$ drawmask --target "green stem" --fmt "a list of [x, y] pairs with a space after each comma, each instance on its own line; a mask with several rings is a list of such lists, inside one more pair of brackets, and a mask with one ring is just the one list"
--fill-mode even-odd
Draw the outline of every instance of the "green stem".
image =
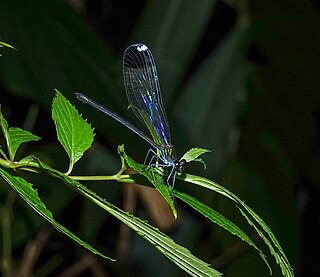
[[97, 181], [108, 180], [108, 181], [112, 180], [120, 182], [134, 182], [131, 177], [133, 175], [127, 174], [122, 175], [114, 174], [116, 175], [100, 176], [69, 176], [71, 179], [79, 181]]
[[71, 159], [70, 159], [68, 171], [64, 174], [69, 175], [70, 174], [73, 168], [73, 163], [71, 161]]
[[[41, 167], [40, 167], [38, 163], [32, 162], [12, 162], [8, 160], [5, 160], [0, 158], [0, 166], [2, 166], [6, 168], [17, 169], [37, 173], [45, 173], [52, 176], [60, 178], [58, 176], [52, 172], [45, 170]], [[112, 180], [120, 182], [134, 183], [134, 181], [131, 176], [135, 174], [122, 174], [125, 169], [123, 166], [117, 174], [105, 176], [68, 176], [71, 178], [75, 180], [81, 181], [110, 181]]]
[[4, 159], [0, 158], [0, 165], [6, 168], [10, 168], [10, 165], [13, 163], [11, 161]]

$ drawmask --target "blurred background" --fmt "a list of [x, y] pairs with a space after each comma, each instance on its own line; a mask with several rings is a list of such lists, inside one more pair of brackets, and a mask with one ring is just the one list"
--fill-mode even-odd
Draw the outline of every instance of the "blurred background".
[[[113, 175], [120, 167], [120, 161], [116, 153], [116, 146], [124, 143], [128, 154], [142, 163], [149, 146], [137, 136], [118, 123], [76, 100], [73, 93], [82, 92], [120, 114], [145, 131], [128, 107], [122, 76], [122, 53], [130, 43], [142, 42], [149, 46], [157, 64], [163, 97], [171, 129], [173, 141], [179, 156], [192, 147], [212, 149], [211, 153], [204, 156], [207, 166], [205, 171], [201, 165], [188, 165], [186, 172], [208, 177], [234, 192], [262, 217], [274, 232], [294, 269], [297, 276], [320, 276], [320, 195], [319, 191], [320, 117], [319, 75], [320, 71], [320, 6], [317, 1], [235, 0], [172, 1], [166, 0], [131, 1], [119, 0], [54, 0], [48, 1], [0, 0], [0, 39], [16, 47], [17, 51], [2, 48], [0, 60], [0, 101], [2, 110], [10, 125], [27, 129], [42, 138], [40, 142], [30, 144], [20, 150], [18, 159], [32, 153], [58, 170], [67, 171], [68, 158], [57, 138], [51, 115], [51, 107], [55, 88], [59, 89], [95, 128], [96, 135], [94, 145], [76, 165], [72, 175]], [[96, 257], [56, 231], [1, 181], [0, 192], [2, 228], [1, 253], [4, 240], [10, 239], [12, 252], [11, 269], [24, 276], [186, 276], [183, 272], [142, 239], [109, 215], [82, 198], [53, 178], [22, 173], [24, 177], [36, 187], [41, 197], [58, 221], [107, 255], [119, 259], [115, 263]], [[113, 182], [87, 182], [87, 186], [112, 203], [148, 221], [159, 228], [198, 257], [208, 262], [227, 276], [268, 276], [268, 271], [258, 254], [236, 238], [183, 205], [177, 200], [179, 219], [174, 221], [166, 205], [153, 189]], [[266, 253], [276, 276], [282, 275], [269, 252], [231, 202], [218, 195], [178, 181], [175, 188], [189, 193], [217, 210], [243, 228]], [[10, 270], [2, 267], [2, 276], [10, 276]], [[9, 238], [4, 235], [4, 226], [9, 226]], [[4, 224], [8, 218], [12, 225]]]

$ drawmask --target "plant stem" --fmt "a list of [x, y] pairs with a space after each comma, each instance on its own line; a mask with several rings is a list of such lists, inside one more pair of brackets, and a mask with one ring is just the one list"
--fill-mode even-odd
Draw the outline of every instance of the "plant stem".
[[13, 163], [11, 161], [4, 159], [0, 158], [0, 165], [6, 168], [9, 168], [11, 163]]
[[112, 180], [120, 182], [134, 182], [131, 177], [133, 175], [127, 174], [122, 175], [116, 174], [115, 175], [101, 176], [69, 176], [71, 179], [79, 181], [98, 181], [107, 180], [111, 181]]
[[[122, 174], [122, 172], [127, 168], [123, 168], [123, 170], [121, 169], [117, 174], [104, 176], [68, 176], [71, 178], [78, 181], [103, 181], [107, 180], [109, 181], [114, 180], [114, 181], [130, 183], [134, 183], [134, 180], [132, 178], [132, 174]], [[37, 173], [43, 173], [44, 169], [40, 167], [38, 163], [32, 162], [26, 162], [22, 163], [14, 162], [0, 158], [0, 166], [2, 166], [6, 168], [17, 169]], [[58, 176], [53, 173], [49, 171], [45, 171], [48, 175], [53, 175], [51, 176], [58, 177]]]

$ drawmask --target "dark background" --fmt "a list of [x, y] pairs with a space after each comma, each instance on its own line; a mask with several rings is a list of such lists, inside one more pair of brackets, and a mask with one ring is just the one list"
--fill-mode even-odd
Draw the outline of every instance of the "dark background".
[[[320, 276], [319, 200], [320, 107], [319, 103], [320, 43], [320, 9], [316, 1], [280, 1], [276, 0], [242, 1], [185, 1], [112, 1], [102, 0], [78, 1], [2, 0], [0, 4], [0, 39], [14, 46], [18, 51], [1, 48], [0, 67], [0, 100], [2, 110], [10, 125], [27, 129], [42, 138], [40, 142], [28, 145], [19, 152], [20, 157], [33, 153], [58, 170], [67, 171], [68, 159], [57, 139], [50, 109], [56, 87], [61, 91], [96, 129], [95, 144], [75, 166], [73, 175], [113, 175], [121, 166], [116, 154], [116, 146], [124, 143], [129, 154], [142, 162], [148, 147], [141, 139], [111, 119], [76, 101], [74, 92], [83, 92], [140, 126], [131, 111], [127, 111], [127, 103], [122, 80], [122, 53], [129, 44], [139, 41], [147, 44], [154, 54], [174, 144], [179, 155], [196, 146], [211, 149], [211, 153], [204, 156], [207, 166], [207, 171], [197, 165], [189, 165], [186, 171], [204, 176], [216, 181], [235, 193], [263, 218], [274, 232], [298, 276]], [[119, 259], [117, 263], [108, 262], [92, 255], [56, 231], [1, 183], [0, 195], [2, 207], [11, 206], [13, 268], [20, 272], [31, 272], [37, 276], [126, 276], [180, 276], [185, 274], [138, 236], [130, 232], [113, 218], [84, 200], [55, 180], [24, 173], [25, 178], [34, 184], [49, 209], [53, 211], [55, 218], [106, 254]], [[178, 222], [174, 222], [161, 203], [157, 194], [137, 187], [108, 182], [95, 182], [87, 185], [109, 201], [149, 221], [163, 230], [177, 242], [189, 248], [193, 254], [207, 261], [227, 276], [268, 276], [268, 271], [257, 253], [248, 248], [230, 234], [204, 219], [177, 201], [179, 212]], [[268, 250], [254, 234], [232, 203], [215, 194], [177, 182], [176, 187], [197, 197], [236, 223], [248, 233], [268, 255], [275, 276], [282, 276]]]

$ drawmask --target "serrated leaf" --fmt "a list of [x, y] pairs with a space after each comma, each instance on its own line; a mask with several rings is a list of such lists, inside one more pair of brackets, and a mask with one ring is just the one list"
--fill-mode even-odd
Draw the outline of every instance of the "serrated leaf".
[[255, 244], [250, 238], [247, 234], [231, 221], [218, 212], [209, 207], [186, 193], [182, 193], [178, 191], [174, 190], [173, 192], [175, 197], [176, 197], [183, 201], [189, 205], [200, 213], [232, 234], [238, 237], [242, 240], [250, 245], [256, 250], [257, 250], [259, 254], [265, 263], [268, 267], [271, 275], [272, 271], [268, 262], [265, 256], [262, 251]]
[[17, 150], [22, 143], [32, 141], [37, 141], [41, 138], [37, 136], [26, 130], [21, 129], [16, 127], [10, 127], [9, 130], [10, 143], [11, 143], [12, 160], [13, 160]]
[[6, 142], [9, 155], [11, 161], [13, 161], [17, 150], [22, 143], [30, 141], [37, 141], [41, 138], [35, 135], [34, 135], [30, 132], [29, 131], [14, 127], [9, 127], [8, 123], [7, 122], [3, 116], [0, 108], [0, 123], [2, 132], [4, 135]]
[[50, 167], [35, 157], [30, 156], [24, 160], [24, 162], [35, 163], [39, 165], [43, 169], [64, 180], [64, 182], [93, 203], [100, 207], [114, 216], [133, 230], [147, 241], [156, 247], [157, 250], [159, 251], [178, 266], [192, 276], [214, 277], [218, 277], [222, 275], [221, 273], [214, 269], [207, 263], [192, 255], [189, 250], [177, 244], [169, 237], [156, 228], [150, 225], [146, 222], [122, 210], [100, 197], [85, 186], [66, 175]]
[[[10, 159], [11, 159], [12, 154], [10, 142], [9, 132], [9, 128], [8, 124], [6, 120], [3, 116], [1, 110], [1, 104], [0, 107], [0, 126], [3, 134], [5, 138], [6, 144], [8, 151]], [[3, 151], [2, 153], [5, 155]]]
[[177, 219], [177, 212], [172, 199], [171, 196], [171, 191], [167, 184], [163, 180], [162, 176], [156, 169], [149, 166], [145, 166], [135, 162], [135, 161], [124, 152], [124, 146], [122, 145], [118, 147], [118, 152], [120, 156], [124, 158], [129, 167], [140, 173], [142, 175], [146, 177], [155, 187], [158, 191], [164, 198], [171, 208], [175, 219], [176, 217]]
[[197, 148], [193, 148], [191, 149], [185, 153], [181, 159], [185, 159], [187, 161], [185, 162], [190, 162], [196, 160], [197, 158], [205, 153], [211, 152], [211, 151], [207, 149]]
[[191, 254], [189, 250], [176, 243], [169, 237], [156, 228], [150, 225], [146, 222], [122, 210], [96, 195], [96, 194], [78, 182], [71, 179], [67, 176], [65, 176], [65, 182], [69, 183], [72, 187], [94, 203], [110, 213], [136, 232], [139, 235], [154, 246], [159, 251], [178, 266], [192, 276], [215, 277], [221, 276], [222, 274], [216, 270], [210, 267], [210, 265]]
[[183, 155], [181, 159], [184, 159], [188, 163], [192, 161], [194, 161], [199, 162], [203, 164], [205, 169], [206, 169], [206, 165], [202, 158], [198, 158], [202, 155], [206, 153], [211, 152], [210, 150], [199, 148], [192, 148]]
[[72, 185], [78, 191], [82, 191], [82, 194], [96, 204], [113, 215], [136, 232], [147, 241], [156, 247], [157, 250], [159, 251], [178, 266], [192, 276], [215, 277], [221, 276], [222, 274], [216, 270], [210, 267], [210, 265], [192, 255], [189, 250], [177, 244], [170, 238], [156, 228], [126, 212], [120, 209], [98, 196], [87, 188], [66, 176], [65, 181]]
[[285, 254], [275, 236], [271, 230], [268, 226], [255, 212], [240, 199], [234, 194], [228, 190], [224, 187], [208, 179], [201, 177], [189, 174], [185, 174], [184, 179], [185, 181], [214, 191], [228, 198], [234, 202], [242, 214], [251, 226], [252, 225], [259, 235], [264, 241], [267, 245], [272, 255], [274, 256], [277, 263], [280, 267], [282, 271], [283, 276], [290, 277], [294, 277], [294, 273], [292, 268]]
[[93, 130], [89, 124], [81, 117], [77, 111], [63, 95], [56, 89], [56, 95], [53, 102], [52, 109], [52, 116], [54, 120], [56, 127], [58, 138], [60, 142], [63, 146], [68, 155], [70, 160], [69, 164], [69, 168], [67, 174], [71, 172], [74, 165], [82, 156], [87, 149], [89, 149], [92, 144], [94, 135], [93, 134]]
[[[58, 230], [72, 239], [93, 253], [101, 256], [107, 259], [114, 260], [108, 257], [107, 257], [91, 246], [83, 241], [65, 227], [54, 220], [51, 212], [46, 207], [39, 197], [37, 191], [34, 189], [32, 184], [27, 182], [23, 178], [11, 175], [10, 173], [0, 167], [0, 175], [6, 183], [8, 183], [34, 210], [54, 226]], [[30, 162], [32, 157], [29, 157]]]

